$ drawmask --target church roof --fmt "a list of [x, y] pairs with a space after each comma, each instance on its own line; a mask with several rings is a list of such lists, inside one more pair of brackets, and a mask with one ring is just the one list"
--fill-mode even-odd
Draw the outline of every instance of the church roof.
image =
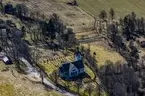
[[68, 72], [69, 70], [70, 64], [72, 64], [78, 69], [84, 68], [84, 65], [82, 60], [80, 60], [78, 61], [73, 62], [62, 64], [61, 68], [60, 66], [60, 71], [63, 72]]

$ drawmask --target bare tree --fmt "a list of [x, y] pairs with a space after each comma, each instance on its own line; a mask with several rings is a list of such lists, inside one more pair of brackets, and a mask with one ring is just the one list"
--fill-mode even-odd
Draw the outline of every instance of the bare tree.
[[36, 11], [36, 17], [37, 15], [36, 19], [38, 20], [40, 15], [40, 12], [38, 11]]
[[54, 80], [55, 84], [59, 83], [58, 82], [58, 75], [56, 70], [54, 73], [55, 82]]
[[81, 80], [77, 80], [76, 82], [77, 88], [77, 92], [79, 95], [81, 83]]
[[94, 21], [95, 19], [94, 24], [94, 30], [96, 30], [96, 26], [97, 20], [94, 16]]
[[92, 96], [92, 92], [94, 91], [94, 85], [90, 84], [88, 84], [87, 87], [86, 91], [87, 91], [89, 96]]
[[16, 10], [15, 15], [21, 18], [23, 16], [27, 16], [28, 14], [28, 8], [23, 4], [17, 4], [16, 6]]

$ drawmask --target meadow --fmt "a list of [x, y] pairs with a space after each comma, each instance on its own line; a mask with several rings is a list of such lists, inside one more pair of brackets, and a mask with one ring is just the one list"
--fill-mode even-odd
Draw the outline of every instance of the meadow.
[[111, 7], [112, 8], [115, 10], [116, 14], [116, 18], [125, 16], [127, 14], [131, 13], [133, 11], [140, 17], [144, 17], [145, 15], [145, 11], [144, 7], [145, 5], [145, 1], [143, 0], [77, 0], [80, 8], [81, 8], [93, 15], [93, 16], [98, 17], [100, 11], [103, 10], [109, 11]]
[[[104, 64], [108, 61], [110, 61], [115, 64], [116, 62], [121, 61], [119, 62], [124, 62], [124, 58], [121, 56], [120, 55], [120, 54], [114, 51], [111, 51], [102, 46], [91, 45], [90, 47], [90, 51], [92, 52], [90, 52], [93, 57], [93, 53], [95, 52], [96, 53], [96, 57], [94, 58], [96, 58], [98, 67], [100, 67], [104, 65], [106, 65]], [[85, 48], [89, 48], [89, 45], [85, 44], [81, 45], [85, 47]]]

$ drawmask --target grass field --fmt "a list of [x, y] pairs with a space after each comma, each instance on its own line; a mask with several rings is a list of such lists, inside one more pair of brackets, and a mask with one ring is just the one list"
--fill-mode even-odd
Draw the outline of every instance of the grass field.
[[143, 0], [77, 0], [79, 4], [80, 7], [90, 13], [96, 17], [97, 17], [100, 11], [103, 10], [109, 11], [111, 7], [112, 8], [114, 9], [116, 13], [116, 17], [120, 17], [124, 16], [129, 13], [133, 11], [139, 16], [145, 16], [145, 9], [144, 11], [145, 1]]
[[[98, 66], [99, 67], [103, 66], [106, 62], [108, 60], [114, 63], [116, 63], [118, 61], [124, 61], [123, 57], [118, 54], [120, 53], [110, 51], [103, 47], [104, 46], [98, 46], [92, 45], [90, 46], [91, 54], [93, 54], [93, 52], [96, 52], [96, 58]], [[82, 45], [86, 48], [88, 48], [88, 45], [86, 44]]]

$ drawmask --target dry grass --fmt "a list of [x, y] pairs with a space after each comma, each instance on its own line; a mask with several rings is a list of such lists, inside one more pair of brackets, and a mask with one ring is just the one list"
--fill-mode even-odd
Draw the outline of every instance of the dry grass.
[[8, 83], [2, 83], [4, 84], [0, 84], [0, 96], [15, 96], [14, 86]]
[[94, 79], [95, 76], [93, 72], [89, 67], [85, 66], [85, 72], [92, 78], [90, 79]]
[[39, 17], [42, 18], [43, 13], [45, 15], [45, 19], [48, 19], [53, 13], [57, 13], [65, 24], [66, 26], [74, 29], [74, 33], [75, 32], [85, 31], [87, 27], [89, 29], [93, 26], [94, 20], [92, 17], [82, 10], [80, 8], [67, 5], [65, 1], [64, 3], [65, 0], [40, 0], [42, 1], [38, 0], [31, 0], [23, 2], [21, 1], [23, 0], [9, 0], [6, 2], [10, 1], [15, 5], [17, 3], [21, 3], [25, 4], [29, 9], [31, 13], [32, 12], [36, 14], [37, 11], [39, 13]]
[[103, 10], [109, 11], [111, 7], [112, 8], [115, 10], [116, 16], [117, 17], [122, 17], [126, 15], [127, 14], [128, 14], [133, 11], [139, 15], [137, 16], [145, 16], [145, 9], [144, 11], [145, 1], [143, 0], [78, 0], [79, 4], [79, 6], [83, 8], [85, 10], [92, 14], [96, 17], [98, 17], [100, 11]]
[[4, 65], [2, 61], [0, 61], [0, 70], [1, 72], [4, 68], [5, 69], [6, 66]]
[[[12, 74], [11, 71], [1, 72], [0, 73], [0, 96], [63, 96], [55, 91], [49, 91], [49, 92], [45, 90], [44, 86], [40, 84], [33, 83], [27, 79], [25, 75], [17, 73], [13, 68], [13, 74], [15, 74], [15, 78]], [[0, 62], [0, 67], [1, 67], [5, 64], [1, 63]]]
[[[93, 54], [93, 52], [96, 52], [96, 56], [97, 64], [100, 66], [104, 65], [107, 60], [112, 61], [114, 63], [118, 61], [122, 61], [125, 59], [121, 58], [123, 57], [118, 54], [120, 53], [110, 51], [106, 49], [102, 46], [98, 46], [92, 45], [90, 46], [91, 54]], [[87, 48], [88, 48], [88, 45], [87, 44], [83, 44], [84, 47]]]

